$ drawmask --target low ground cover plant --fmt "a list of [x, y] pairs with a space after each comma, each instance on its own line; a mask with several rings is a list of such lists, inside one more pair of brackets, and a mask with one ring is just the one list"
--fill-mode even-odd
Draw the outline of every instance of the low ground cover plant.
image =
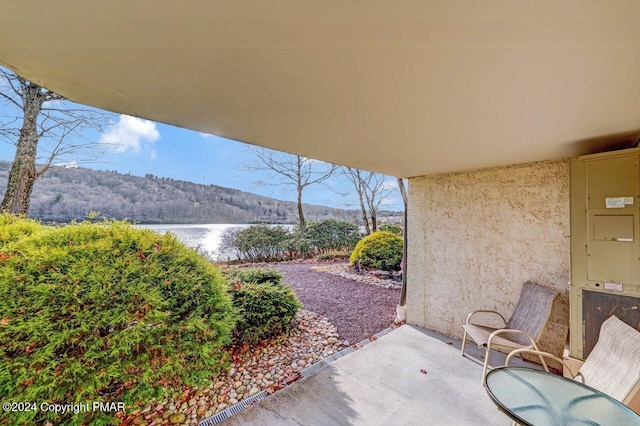
[[361, 239], [356, 245], [350, 257], [351, 264], [358, 265], [366, 268], [382, 270], [388, 271], [399, 270], [403, 254], [403, 239], [394, 233], [383, 231], [377, 231]]
[[[217, 268], [169, 234], [161, 236], [149, 231], [136, 229], [124, 222], [76, 223], [59, 227], [46, 227], [32, 220], [1, 215], [0, 230], [0, 393], [5, 401], [40, 401], [52, 404], [121, 401], [130, 409], [154, 398], [169, 397], [184, 385], [193, 386], [207, 383], [224, 365], [236, 317], [226, 281]], [[62, 415], [37, 410], [18, 413], [0, 412], [0, 424], [82, 424], [108, 424], [115, 420], [110, 414], [95, 412], [69, 413]]]
[[292, 320], [297, 312], [302, 306], [292, 288], [282, 285], [282, 275], [274, 269], [259, 269], [229, 268], [224, 271], [232, 291], [233, 304], [238, 313], [238, 319], [234, 333], [235, 343], [256, 343], [262, 340], [284, 332], [289, 329]]

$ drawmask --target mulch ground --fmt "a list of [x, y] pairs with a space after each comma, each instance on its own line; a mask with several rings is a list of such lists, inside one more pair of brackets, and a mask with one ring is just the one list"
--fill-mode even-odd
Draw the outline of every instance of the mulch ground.
[[293, 262], [268, 265], [284, 274], [284, 283], [295, 290], [305, 309], [327, 317], [336, 328], [342, 340], [348, 340], [349, 344], [354, 344], [387, 328], [392, 324], [396, 316], [396, 309], [400, 296], [400, 290], [382, 288], [324, 272], [316, 271], [310, 268], [318, 265], [314, 263], [301, 263]]

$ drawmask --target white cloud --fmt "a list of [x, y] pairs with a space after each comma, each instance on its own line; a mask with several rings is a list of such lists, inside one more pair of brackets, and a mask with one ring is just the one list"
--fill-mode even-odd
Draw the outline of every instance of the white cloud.
[[312, 158], [302, 156], [302, 161], [303, 163], [318, 164], [324, 163], [323, 161], [314, 159]]
[[398, 197], [387, 196], [381, 201], [380, 205], [383, 206], [394, 206], [398, 205], [402, 202], [400, 198]]
[[399, 190], [397, 180], [394, 181], [388, 180], [382, 184], [382, 189], [385, 190], [391, 191], [395, 190]]
[[150, 158], [153, 160], [156, 159], [157, 155], [157, 151], [154, 149], [152, 149], [150, 154]]
[[139, 152], [144, 142], [152, 143], [158, 140], [160, 136], [155, 123], [151, 121], [130, 116], [120, 114], [118, 122], [111, 124], [108, 130], [102, 134], [99, 142], [103, 144], [108, 145], [117, 153], [124, 153], [130, 151], [135, 153]]
[[63, 106], [65, 103], [65, 101], [59, 99], [57, 100], [53, 100], [47, 101], [43, 103], [43, 107], [54, 108]]
[[207, 133], [199, 132], [197, 133], [203, 138], [211, 138], [215, 136]]

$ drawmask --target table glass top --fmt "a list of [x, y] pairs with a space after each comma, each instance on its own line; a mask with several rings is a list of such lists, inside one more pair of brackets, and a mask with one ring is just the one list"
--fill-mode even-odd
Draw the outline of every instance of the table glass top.
[[640, 417], [617, 400], [573, 380], [538, 370], [516, 367], [503, 367], [490, 371], [487, 377], [487, 391], [496, 404], [511, 415], [515, 416], [517, 421], [539, 426], [548, 425], [640, 425]]

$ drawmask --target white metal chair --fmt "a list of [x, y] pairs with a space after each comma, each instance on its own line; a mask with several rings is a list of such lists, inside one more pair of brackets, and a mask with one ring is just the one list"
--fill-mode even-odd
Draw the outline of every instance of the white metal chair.
[[601, 326], [598, 341], [589, 355], [578, 370], [577, 374], [573, 374], [573, 370], [566, 360], [549, 353], [523, 348], [514, 350], [507, 356], [505, 365], [509, 365], [510, 360], [514, 357], [527, 353], [554, 359], [562, 364], [565, 372], [570, 377], [596, 389], [627, 405], [640, 415], [640, 333], [619, 319], [615, 316], [610, 316]]
[[[467, 316], [466, 323], [462, 326], [464, 330], [461, 351], [461, 355], [476, 360], [465, 352], [466, 341], [468, 336], [480, 347], [484, 347], [486, 351], [482, 376], [482, 384], [484, 385], [487, 372], [489, 368], [489, 362], [491, 350], [498, 350], [507, 354], [514, 349], [529, 348], [538, 349], [537, 345], [544, 329], [551, 315], [553, 303], [559, 292], [530, 281], [526, 281], [523, 285], [520, 296], [513, 313], [508, 321], [498, 312], [493, 310], [477, 310], [472, 312]], [[472, 317], [479, 313], [491, 313], [499, 316], [505, 325], [500, 329], [472, 323]], [[544, 358], [540, 357], [541, 363], [546, 367]]]

